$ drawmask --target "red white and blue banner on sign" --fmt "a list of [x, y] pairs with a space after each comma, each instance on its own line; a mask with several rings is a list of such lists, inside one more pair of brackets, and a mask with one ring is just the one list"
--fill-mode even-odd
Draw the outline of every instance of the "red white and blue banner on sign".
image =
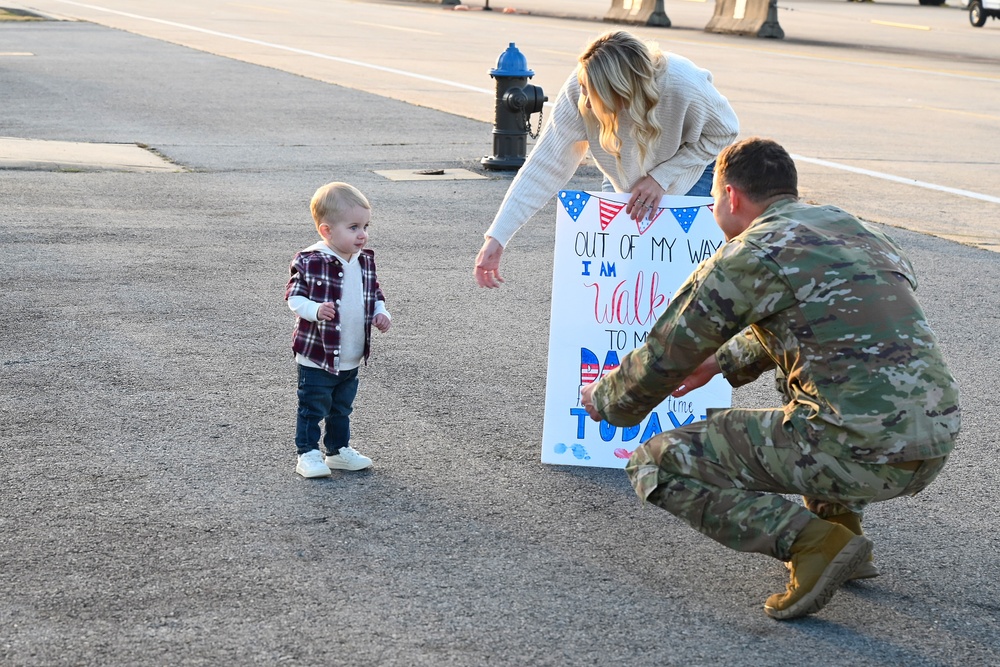
[[669, 304], [672, 296], [699, 263], [713, 254], [725, 242], [711, 212], [712, 199], [703, 197], [664, 197], [652, 214], [637, 223], [624, 212], [630, 194], [561, 191], [557, 216], [547, 382], [541, 461], [554, 464], [623, 468], [633, 450], [654, 435], [704, 418], [708, 408], [730, 407], [732, 395], [730, 385], [721, 377], [679, 399], [668, 398], [637, 426], [622, 428], [591, 421], [579, 402], [581, 388], [617, 368], [622, 357], [643, 343], [650, 328]]

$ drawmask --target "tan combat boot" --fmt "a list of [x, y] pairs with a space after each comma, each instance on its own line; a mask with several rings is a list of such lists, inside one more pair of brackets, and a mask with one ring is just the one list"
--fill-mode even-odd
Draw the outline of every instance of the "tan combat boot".
[[[825, 518], [827, 521], [841, 525], [849, 529], [856, 535], [863, 535], [861, 524], [861, 517], [853, 513], [846, 513]], [[850, 581], [873, 578], [880, 576], [880, 572], [873, 561], [873, 555], [870, 555], [868, 559], [862, 562], [855, 571], [849, 578]], [[786, 562], [785, 565], [790, 571], [791, 567], [791, 562]]]
[[796, 618], [819, 611], [857, 568], [871, 553], [871, 541], [838, 524], [813, 518], [800, 533], [791, 548], [790, 580], [785, 593], [770, 596], [764, 604], [765, 612], [773, 618], [784, 620]]
[[[827, 521], [841, 525], [849, 529], [856, 535], [863, 535], [860, 515], [853, 513], [847, 513], [825, 518]], [[880, 576], [880, 572], [873, 562], [873, 554], [863, 561], [849, 578], [851, 580], [855, 580], [872, 578]]]

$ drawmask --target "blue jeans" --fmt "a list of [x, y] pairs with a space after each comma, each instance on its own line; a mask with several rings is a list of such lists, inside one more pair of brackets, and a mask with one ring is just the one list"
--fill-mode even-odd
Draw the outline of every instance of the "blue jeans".
[[341, 448], [349, 445], [350, 435], [350, 416], [358, 388], [358, 368], [334, 374], [322, 369], [298, 365], [298, 405], [295, 442], [298, 455], [319, 448], [320, 422], [325, 421], [324, 445], [328, 455], [336, 455]]
[[[711, 186], [712, 188], [715, 160], [706, 167], [702, 175], [686, 194], [688, 196], [711, 196]], [[602, 191], [609, 192], [613, 192], [614, 188], [609, 178], [605, 176], [602, 183]]]
[[686, 194], [688, 196], [703, 196], [707, 197], [711, 196], [711, 189], [713, 181], [715, 162], [714, 160], [706, 168], [699, 180], [694, 184]]

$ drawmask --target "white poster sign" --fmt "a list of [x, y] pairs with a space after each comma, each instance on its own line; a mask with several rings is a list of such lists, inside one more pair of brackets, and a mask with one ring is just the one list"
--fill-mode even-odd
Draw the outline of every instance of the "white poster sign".
[[623, 468], [632, 451], [655, 434], [706, 418], [706, 409], [731, 407], [732, 393], [728, 382], [719, 375], [706, 385], [678, 399], [669, 397], [637, 426], [622, 428], [592, 421], [580, 404], [580, 389], [617, 367], [622, 356], [642, 345], [651, 327], [669, 304], [672, 296], [701, 261], [713, 255], [725, 240], [711, 213], [712, 198], [665, 196], [651, 218], [637, 223], [624, 212], [629, 193], [560, 191], [557, 218], [547, 379], [541, 460], [545, 463], [616, 468]]

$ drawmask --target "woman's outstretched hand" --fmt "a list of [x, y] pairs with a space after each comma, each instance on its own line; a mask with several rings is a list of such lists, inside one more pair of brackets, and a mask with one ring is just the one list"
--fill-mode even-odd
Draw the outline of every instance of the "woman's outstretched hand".
[[487, 237], [477, 256], [474, 272], [474, 276], [478, 285], [487, 288], [498, 288], [505, 280], [499, 275], [499, 267], [504, 248], [494, 237]]
[[626, 208], [626, 213], [634, 220], [644, 219], [654, 213], [664, 195], [665, 191], [655, 179], [647, 175], [641, 179], [632, 189], [631, 197]]

